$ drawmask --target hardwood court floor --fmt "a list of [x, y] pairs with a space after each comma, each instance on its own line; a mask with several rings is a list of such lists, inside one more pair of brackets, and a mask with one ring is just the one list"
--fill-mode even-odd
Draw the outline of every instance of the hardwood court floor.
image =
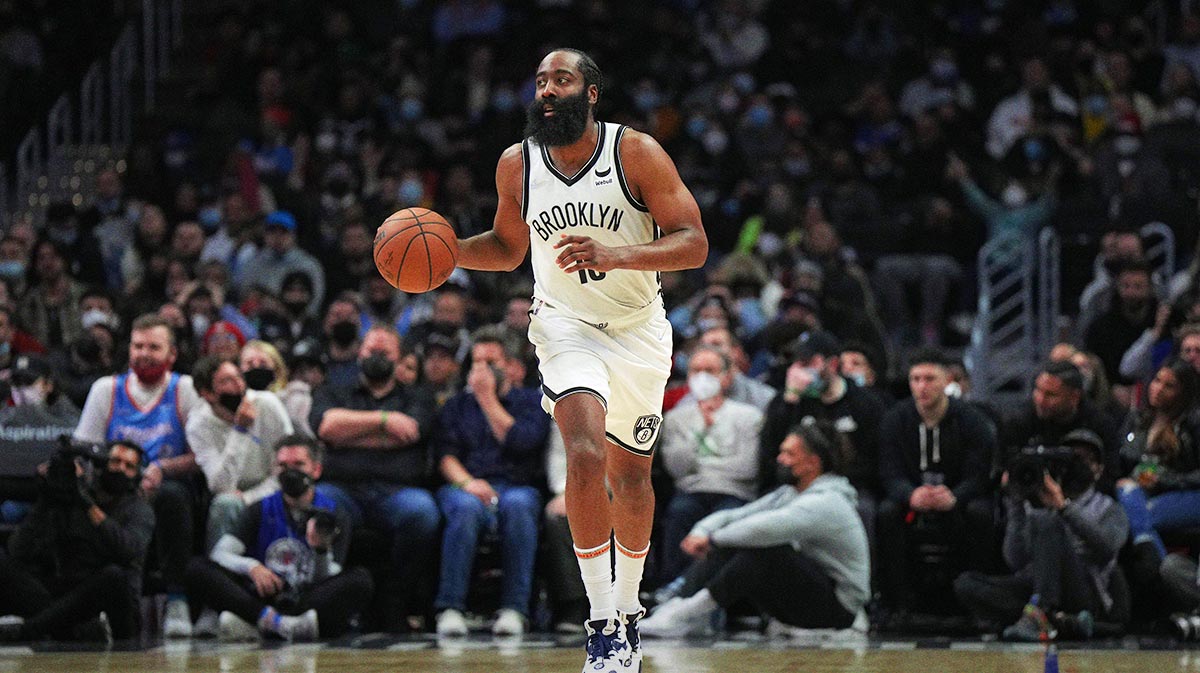
[[[0, 673], [76, 673], [82, 671], [117, 673], [575, 673], [582, 664], [582, 648], [557, 647], [553, 642], [527, 642], [521, 646], [501, 647], [486, 641], [470, 641], [451, 647], [435, 647], [429, 642], [376, 643], [381, 648], [314, 645], [263, 647], [256, 645], [172, 644], [139, 652], [32, 652], [24, 648], [0, 649]], [[973, 642], [948, 644], [938, 649], [919, 647], [914, 643], [874, 643], [855, 649], [798, 648], [722, 641], [697, 648], [687, 643], [650, 643], [643, 673], [1045, 673], [1043, 653], [1034, 646], [1007, 646]], [[1062, 673], [1127, 673], [1200, 672], [1200, 650], [1132, 651], [1123, 649], [1061, 650], [1058, 663]]]

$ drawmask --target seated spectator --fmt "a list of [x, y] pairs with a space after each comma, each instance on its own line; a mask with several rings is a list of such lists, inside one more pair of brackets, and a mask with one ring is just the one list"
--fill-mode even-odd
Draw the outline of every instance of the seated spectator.
[[264, 222], [263, 247], [236, 272], [236, 280], [238, 287], [244, 290], [251, 285], [261, 285], [275, 296], [282, 296], [284, 279], [291, 273], [299, 271], [305, 273], [312, 280], [313, 292], [308, 308], [309, 312], [315, 314], [325, 301], [325, 271], [317, 259], [297, 245], [297, 222], [294, 216], [287, 211], [277, 210], [267, 215]]
[[345, 387], [357, 385], [359, 381], [358, 355], [360, 350], [361, 313], [359, 300], [352, 294], [345, 294], [334, 299], [326, 310], [323, 321], [323, 332], [325, 339], [325, 351], [322, 357], [326, 367], [326, 381], [337, 387]]
[[1120, 425], [1128, 413], [1128, 407], [1122, 404], [1114, 397], [1112, 387], [1106, 374], [1102, 363], [1095, 354], [1076, 349], [1073, 345], [1065, 342], [1056, 345], [1051, 351], [1049, 361], [1069, 361], [1078, 368], [1083, 379], [1084, 395], [1098, 413], [1107, 420], [1110, 425]]
[[258, 340], [251, 340], [243, 346], [238, 361], [243, 376], [249, 389], [272, 393], [282, 402], [295, 429], [300, 432], [313, 436], [308, 424], [312, 405], [312, 388], [306, 381], [289, 379], [290, 372], [280, 352], [269, 342]]
[[24, 517], [36, 495], [34, 480], [36, 466], [49, 458], [58, 437], [72, 433], [80, 418], [80, 411], [66, 396], [60, 393], [49, 363], [45, 358], [37, 355], [22, 355], [17, 357], [11, 372], [12, 394], [12, 406], [0, 408], [0, 523], [17, 523]]
[[439, 408], [462, 389], [461, 375], [461, 362], [456, 354], [460, 351], [460, 343], [456, 337], [438, 332], [433, 332], [428, 335], [423, 343], [418, 345], [421, 357], [421, 381], [431, 393], [435, 402]]
[[438, 490], [437, 499], [444, 521], [441, 573], [435, 607], [438, 611], [437, 634], [445, 636], [463, 636], [468, 632], [464, 616], [472, 566], [479, 539], [488, 529], [498, 533], [503, 569], [500, 607], [492, 633], [507, 636], [523, 634], [530, 609], [541, 497], [536, 487], [551, 418], [541, 408], [541, 390], [522, 386], [526, 370], [517, 345], [506, 341], [502, 330], [485, 328], [473, 335], [472, 364], [464, 390], [447, 401], [440, 411], [438, 431], [434, 438], [440, 473], [447, 483]]
[[1014, 574], [994, 577], [970, 570], [955, 579], [955, 592], [960, 602], [972, 612], [983, 631], [996, 632], [1003, 628], [1004, 639], [1030, 641], [1054, 639], [1061, 628], [1072, 638], [1090, 637], [1095, 619], [1124, 623], [1128, 608], [1114, 591], [1113, 575], [1119, 572], [1116, 557], [1129, 532], [1129, 523], [1120, 506], [1110, 497], [1097, 491], [1094, 486], [1103, 469], [1103, 440], [1091, 430], [1076, 430], [1063, 437], [1061, 445], [1072, 449], [1074, 457], [1065, 473], [1057, 479], [1044, 471], [1041, 484], [1027, 485], [1033, 492], [1021, 492], [1007, 470], [1003, 475], [1007, 520], [1003, 546], [1004, 559]]
[[1179, 346], [1179, 357], [1183, 360], [1191, 364], [1196, 371], [1200, 374], [1200, 323], [1192, 322], [1185, 326], [1181, 331], [1178, 338]]
[[[320, 338], [322, 334], [321, 324], [309, 308], [314, 295], [313, 282], [309, 275], [302, 271], [293, 271], [283, 278], [279, 295], [270, 295], [278, 299], [278, 304], [273, 303], [264, 307], [260, 317], [260, 328], [261, 338], [281, 348], [292, 345], [308, 338]], [[353, 336], [357, 337], [357, 330]]]
[[1129, 518], [1134, 554], [1134, 570], [1137, 580], [1151, 580], [1167, 552], [1161, 538], [1162, 531], [1200, 526], [1200, 377], [1190, 365], [1180, 360], [1160, 367], [1149, 387], [1147, 408], [1126, 425], [1125, 440], [1119, 451], [1121, 474], [1126, 476], [1117, 482], [1117, 495]]
[[733, 380], [733, 365], [729, 358], [714, 348], [702, 346], [694, 350], [688, 361], [689, 396], [664, 415], [659, 451], [664, 467], [675, 485], [675, 492], [666, 507], [662, 521], [664, 550], [661, 576], [666, 579], [675, 578], [685, 570], [689, 561], [679, 548], [680, 543], [698, 521], [713, 512], [740, 507], [754, 499], [758, 480], [758, 450], [763, 414], [755, 407], [726, 397]]
[[1103, 492], [1111, 494], [1117, 471], [1117, 429], [1108, 418], [1098, 412], [1083, 395], [1083, 378], [1079, 369], [1071, 362], [1047, 362], [1036, 377], [1031, 402], [1001, 424], [1000, 446], [1004, 453], [1002, 463], [1023, 447], [1042, 445], [1057, 446], [1070, 431], [1083, 428], [1094, 431], [1105, 443], [1103, 458], [1107, 470], [1096, 487]]
[[279, 485], [273, 473], [274, 458], [271, 449], [280, 439], [293, 433], [293, 428], [281, 403], [273, 395], [248, 390], [240, 371], [234, 363], [218, 356], [205, 356], [193, 368], [193, 381], [197, 392], [204, 401], [189, 418], [186, 428], [188, 443], [214, 497], [209, 508], [205, 550], [211, 550], [224, 534], [231, 532], [244, 509], [277, 490]]
[[663, 604], [639, 624], [643, 637], [674, 637], [707, 631], [714, 611], [746, 600], [773, 619], [796, 628], [866, 628], [865, 604], [871, 592], [867, 537], [855, 508], [856, 490], [839, 471], [838, 433], [825, 422], [795, 425], [783, 439], [777, 459], [781, 486], [744, 507], [716, 512], [699, 521], [682, 543], [683, 550], [698, 561], [687, 571], [680, 596]]
[[761, 436], [759, 457], [760, 493], [776, 487], [776, 471], [773, 467], [771, 446], [779, 447], [791, 427], [808, 417], [831, 422], [837, 432], [844, 459], [840, 471], [859, 492], [856, 503], [869, 539], [873, 545], [879, 487], [878, 443], [880, 423], [886, 410], [875, 395], [848, 383], [839, 373], [841, 343], [828, 332], [814, 330], [802, 334], [791, 346], [791, 363], [787, 370], [784, 391], [768, 405]]
[[1102, 361], [1110, 381], [1127, 384], [1131, 381], [1120, 373], [1120, 363], [1123, 355], [1146, 330], [1153, 330], [1158, 303], [1154, 294], [1150, 268], [1145, 262], [1128, 262], [1116, 272], [1114, 294], [1112, 304], [1108, 310], [1100, 314], [1085, 328], [1083, 342], [1086, 350], [1095, 353]]
[[840, 374], [846, 379], [855, 383], [858, 387], [876, 394], [885, 405], [890, 406], [896, 401], [894, 395], [886, 387], [887, 364], [882, 353], [862, 342], [849, 342], [844, 344], [839, 358]]
[[280, 488], [243, 511], [234, 530], [223, 535], [207, 558], [193, 558], [188, 567], [188, 588], [193, 600], [220, 612], [221, 634], [225, 638], [243, 639], [260, 634], [299, 641], [338, 636], [350, 627], [351, 618], [369, 601], [374, 589], [369, 573], [363, 568], [343, 569], [351, 531], [350, 517], [334, 501], [316, 491], [315, 482], [321, 477], [323, 452], [316, 440], [302, 435], [289, 435], [278, 440], [274, 466]]
[[32, 257], [33, 271], [31, 277], [34, 281], [19, 305], [20, 324], [36, 339], [50, 349], [61, 348], [79, 336], [83, 330], [78, 306], [85, 288], [75, 279], [69, 268], [69, 258], [64, 246], [44, 237], [35, 244]]
[[392, 602], [388, 619], [398, 619], [407, 614], [422, 615], [428, 598], [423, 592], [431, 583], [437, 531], [440, 519], [436, 502], [427, 487], [431, 460], [428, 439], [435, 416], [433, 400], [423, 388], [400, 385], [396, 377], [401, 353], [400, 338], [393, 328], [376, 326], [365, 334], [359, 352], [359, 379], [354, 385], [344, 386], [328, 383], [316, 391], [310, 423], [330, 449], [320, 492], [347, 510], [355, 527], [367, 522], [389, 536], [394, 585], [384, 593]]
[[[729, 374], [731, 378], [726, 395], [727, 399], [750, 405], [761, 411], [765, 410], [778, 391], [773, 387], [747, 376], [743, 367], [749, 367], [749, 362], [741, 344], [728, 327], [722, 326], [707, 329], [700, 334], [699, 344], [714, 349], [730, 362]], [[690, 392], [679, 401], [695, 402], [695, 396]]]
[[879, 509], [879, 548], [887, 550], [888, 562], [879, 564], [886, 596], [897, 613], [914, 608], [917, 595], [937, 592], [927, 577], [914, 582], [912, 575], [921, 571], [911, 562], [913, 527], [919, 526], [926, 540], [932, 535], [952, 549], [951, 565], [961, 567], [965, 562], [975, 569], [985, 569], [992, 546], [992, 499], [988, 488], [989, 472], [996, 445], [996, 436], [987, 417], [963, 401], [946, 396], [949, 374], [945, 357], [935, 350], [918, 352], [911, 357], [908, 377], [912, 398], [895, 403], [883, 418], [880, 430], [880, 468], [884, 497]]
[[567, 464], [565, 444], [557, 424], [551, 424], [545, 456], [547, 486], [552, 497], [546, 504], [543, 523], [544, 554], [540, 573], [545, 579], [552, 609], [553, 628], [558, 633], [584, 634], [583, 623], [588, 620], [590, 608], [581, 576], [567, 517], [565, 496]]
[[85, 622], [96, 624], [101, 612], [105, 613], [112, 637], [124, 640], [139, 635], [142, 567], [155, 525], [154, 513], [138, 488], [143, 455], [139, 445], [121, 439], [112, 445], [94, 485], [83, 481], [82, 459], [53, 461], [39, 472], [44, 481], [36, 504], [9, 540], [10, 558], [0, 554], [0, 613], [24, 617], [23, 623], [6, 623], [0, 630], [0, 641], [77, 638], [76, 628]]

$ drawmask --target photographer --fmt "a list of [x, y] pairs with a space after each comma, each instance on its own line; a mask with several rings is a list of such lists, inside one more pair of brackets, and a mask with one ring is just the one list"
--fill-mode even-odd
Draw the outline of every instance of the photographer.
[[[44, 637], [71, 638], [73, 627], [106, 613], [112, 636], [123, 640], [139, 633], [139, 603], [143, 562], [154, 527], [154, 513], [137, 489], [141, 475], [142, 449], [132, 442], [114, 442], [105, 457], [100, 447], [91, 447], [89, 459], [80, 458], [85, 448], [66, 443], [43, 470], [44, 480], [37, 503], [9, 541], [10, 558], [0, 557], [0, 614], [16, 614], [25, 618], [23, 625], [7, 625], [0, 630], [0, 640], [30, 640]], [[90, 461], [105, 463], [92, 486], [89, 479]]]
[[224, 534], [210, 553], [210, 560], [198, 557], [189, 562], [187, 575], [190, 598], [220, 612], [220, 629], [222, 638], [251, 638], [256, 632], [292, 640], [316, 640], [320, 635], [337, 636], [348, 629], [351, 616], [369, 601], [373, 588], [369, 574], [360, 568], [342, 572], [351, 530], [348, 516], [331, 499], [316, 492], [314, 485], [322, 470], [322, 450], [317, 441], [301, 434], [281, 438], [276, 449], [276, 464], [281, 490], [251, 505], [242, 513], [235, 534]]
[[1006, 640], [1036, 641], [1056, 637], [1058, 628], [1071, 627], [1073, 637], [1090, 637], [1096, 617], [1123, 624], [1128, 607], [1111, 585], [1116, 569], [1116, 558], [1130, 528], [1123, 509], [1110, 497], [1095, 490], [1095, 483], [1103, 470], [1101, 437], [1088, 430], [1074, 430], [1062, 438], [1063, 447], [1029, 447], [1016, 456], [1001, 479], [1006, 491], [1007, 524], [1002, 552], [1014, 575], [990, 576], [975, 572], [962, 573], [954, 582], [957, 599], [974, 614], [984, 631], [1011, 623], [1002, 633]]

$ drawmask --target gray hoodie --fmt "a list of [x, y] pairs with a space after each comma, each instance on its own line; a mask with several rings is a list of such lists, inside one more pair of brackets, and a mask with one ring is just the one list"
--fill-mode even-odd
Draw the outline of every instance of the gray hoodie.
[[789, 545], [814, 561], [834, 583], [837, 599], [850, 613], [857, 613], [869, 598], [870, 573], [867, 537], [856, 508], [857, 498], [856, 490], [844, 476], [824, 473], [801, 492], [791, 485], [783, 485], [741, 508], [716, 512], [698, 522], [690, 534], [708, 536], [715, 546], [729, 548], [761, 548]]

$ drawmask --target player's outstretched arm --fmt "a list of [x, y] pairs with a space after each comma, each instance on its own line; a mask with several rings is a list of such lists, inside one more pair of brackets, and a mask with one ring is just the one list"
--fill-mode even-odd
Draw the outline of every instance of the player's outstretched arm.
[[498, 205], [492, 231], [458, 241], [458, 266], [466, 269], [494, 271], [510, 271], [516, 268], [525, 258], [529, 245], [528, 227], [521, 217], [521, 201], [523, 186], [523, 161], [521, 144], [513, 144], [501, 155], [496, 168], [496, 183], [498, 195]]
[[672, 160], [657, 142], [646, 134], [630, 130], [624, 134], [619, 148], [624, 173], [634, 195], [646, 205], [663, 235], [657, 240], [647, 244], [610, 248], [601, 246], [587, 237], [566, 235], [556, 247], [560, 249], [559, 265], [568, 273], [583, 268], [606, 271], [616, 268], [657, 271], [670, 271], [701, 267], [707, 258], [708, 242], [701, 221], [699, 209], [694, 198], [681, 179]]

